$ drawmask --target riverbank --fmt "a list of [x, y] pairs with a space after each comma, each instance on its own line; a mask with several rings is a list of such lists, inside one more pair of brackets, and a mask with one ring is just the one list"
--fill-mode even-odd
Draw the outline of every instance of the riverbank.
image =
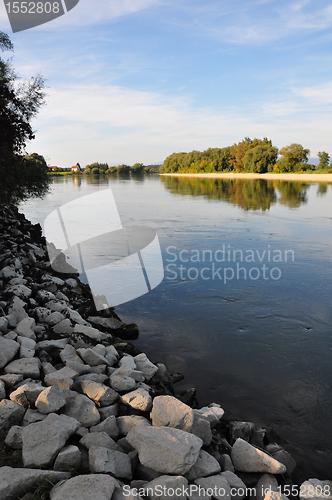
[[161, 173], [158, 175], [165, 176], [194, 177], [214, 178], [241, 179], [254, 179], [277, 180], [299, 181], [326, 182], [332, 182], [332, 174], [319, 174], [311, 173], [313, 174], [303, 173], [284, 173], [280, 174], [268, 173], [263, 174], [251, 173], [233, 173], [228, 173]]
[[[193, 389], [178, 395], [175, 385], [182, 375], [168, 373], [163, 363], [153, 363], [127, 340], [138, 336], [136, 325], [125, 325], [112, 308], [97, 314], [88, 286], [82, 284], [76, 275], [61, 275], [53, 271], [49, 264], [45, 242], [39, 224], [33, 225], [14, 208], [2, 206], [0, 220], [0, 432], [1, 448], [0, 465], [0, 500], [23, 496], [26, 489], [33, 488], [44, 478], [50, 478], [54, 484], [67, 480], [64, 484], [52, 488], [50, 500], [79, 499], [118, 500], [124, 497], [125, 488], [181, 487], [224, 488], [226, 498], [232, 490], [238, 500], [248, 497], [247, 488], [256, 487], [257, 500], [263, 500], [264, 496], [260, 493], [262, 485], [275, 491], [275, 500], [281, 500], [280, 491], [290, 484], [295, 465], [294, 460], [284, 448], [284, 441], [271, 429], [249, 422], [229, 421], [217, 402], [200, 409]], [[332, 483], [318, 483], [327, 490]], [[155, 494], [148, 493], [149, 500], [154, 500]], [[310, 483], [317, 493], [317, 483]]]

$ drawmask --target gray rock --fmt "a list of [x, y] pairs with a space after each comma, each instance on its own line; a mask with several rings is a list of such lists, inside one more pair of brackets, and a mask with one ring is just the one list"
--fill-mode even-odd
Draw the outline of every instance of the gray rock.
[[83, 393], [96, 403], [97, 405], [102, 407], [109, 406], [115, 402], [118, 398], [118, 393], [109, 387], [105, 385], [91, 381], [92, 380], [86, 380], [81, 382], [81, 386]]
[[55, 461], [54, 466], [54, 470], [79, 470], [82, 462], [82, 455], [78, 447], [73, 445], [69, 445], [62, 450], [58, 455]]
[[[148, 492], [148, 496], [150, 500], [186, 500], [186, 495], [175, 494], [176, 491], [181, 492], [187, 487], [188, 483], [187, 479], [181, 476], [173, 476], [163, 475], [145, 484], [144, 488]], [[170, 492], [173, 491], [175, 495], [159, 493], [163, 492]]]
[[0, 272], [0, 277], [3, 278], [8, 279], [17, 277], [19, 275], [16, 270], [13, 267], [9, 266], [5, 266]]
[[16, 403], [6, 399], [5, 399], [0, 402], [0, 440], [4, 440], [10, 428], [14, 425], [20, 425], [22, 421], [25, 412], [24, 408], [20, 405]]
[[4, 399], [6, 399], [6, 393], [5, 382], [2, 380], [0, 380], [0, 401]]
[[131, 479], [132, 477], [131, 463], [130, 458], [126, 454], [113, 450], [103, 447], [91, 447], [89, 450], [89, 463], [90, 471], [94, 473], [107, 473], [112, 475], [118, 478]]
[[[78, 377], [77, 376], [76, 383], [81, 385], [82, 382], [86, 380], [89, 380], [98, 383], [103, 384], [108, 380], [108, 376], [104, 374], [88, 373], [89, 374], [82, 375]], [[83, 366], [87, 366], [89, 365], [85, 365]]]
[[116, 418], [113, 414], [104, 420], [100, 423], [95, 426], [90, 427], [90, 433], [99, 432], [106, 432], [111, 438], [116, 439], [118, 438], [119, 434], [119, 429], [117, 423]]
[[58, 386], [54, 385], [47, 388], [42, 391], [39, 395], [35, 403], [36, 407], [40, 413], [45, 414], [57, 412], [60, 409], [66, 405], [66, 401], [63, 390]]
[[47, 362], [43, 362], [42, 364], [42, 368], [44, 375], [45, 376], [49, 374], [50, 373], [57, 371], [53, 366], [51, 363]]
[[50, 480], [54, 483], [61, 481], [70, 477], [69, 473], [45, 470], [39, 470], [18, 468], [6, 467], [0, 467], [0, 500], [6, 500], [10, 498], [15, 498], [24, 494], [24, 492], [34, 487], [37, 487], [40, 482], [44, 479]]
[[277, 491], [278, 493], [278, 483], [274, 476], [269, 474], [265, 474], [263, 475], [262, 475], [258, 482], [256, 486], [256, 499], [259, 500], [264, 500], [265, 496], [268, 492], [269, 491]]
[[87, 396], [77, 393], [73, 391], [65, 391], [66, 405], [62, 408], [62, 413], [78, 420], [83, 427], [90, 427], [96, 425], [100, 422], [100, 415], [94, 403]]
[[152, 425], [157, 426], [163, 426], [177, 428], [191, 433], [194, 421], [194, 411], [187, 405], [172, 396], [158, 396], [154, 398], [151, 414]]
[[22, 433], [23, 427], [17, 425], [13, 425], [10, 429], [6, 437], [5, 442], [6, 445], [14, 449], [21, 449], [22, 447]]
[[220, 474], [222, 478], [226, 479], [231, 488], [231, 496], [232, 500], [241, 500], [247, 495], [245, 483], [234, 473], [230, 471], [225, 471]]
[[102, 336], [100, 331], [95, 328], [87, 326], [76, 324], [74, 328], [74, 333], [81, 333], [90, 338], [97, 341], [98, 342], [100, 341]]
[[295, 461], [292, 457], [287, 451], [282, 449], [272, 454], [273, 458], [286, 466], [286, 470], [289, 475], [292, 473], [296, 465]]
[[47, 386], [55, 385], [63, 389], [71, 389], [74, 383], [74, 379], [78, 376], [78, 373], [73, 370], [69, 367], [65, 366], [65, 367], [59, 370], [52, 372], [45, 376], [44, 381]]
[[53, 300], [46, 303], [45, 306], [47, 308], [53, 312], [60, 312], [60, 313], [66, 310], [67, 308], [67, 303], [64, 301]]
[[118, 392], [126, 392], [135, 389], [136, 385], [136, 383], [134, 379], [130, 377], [126, 376], [116, 375], [112, 374], [110, 377], [110, 384], [113, 389]]
[[116, 402], [114, 405], [111, 405], [107, 407], [101, 408], [98, 410], [100, 414], [101, 418], [101, 420], [104, 420], [111, 416], [118, 416], [119, 412], [119, 406]]
[[144, 353], [142, 353], [134, 357], [135, 363], [139, 371], [142, 371], [144, 375], [146, 381], [148, 382], [158, 370], [158, 367], [151, 363], [151, 362]]
[[265, 472], [273, 474], [280, 474], [286, 472], [286, 467], [282, 464], [262, 451], [254, 447], [239, 437], [233, 445], [231, 455], [232, 461], [236, 470], [244, 472]]
[[134, 426], [127, 435], [128, 442], [138, 451], [140, 462], [145, 466], [166, 474], [174, 474], [181, 475], [186, 473], [196, 462], [203, 443], [201, 439], [185, 431], [168, 427], [140, 426]]
[[66, 345], [70, 341], [66, 338], [62, 339], [52, 340], [48, 340], [42, 341], [37, 343], [36, 348], [37, 349], [42, 349], [47, 350], [51, 348], [52, 349], [64, 349]]
[[53, 312], [46, 317], [45, 321], [48, 325], [52, 327], [56, 325], [65, 319], [64, 315], [57, 311]]
[[140, 388], [123, 395], [121, 398], [124, 403], [135, 409], [140, 411], [147, 412], [151, 410], [152, 406], [152, 399], [150, 395], [146, 390]]
[[22, 285], [15, 285], [11, 286], [6, 289], [6, 292], [10, 293], [22, 299], [26, 299], [30, 297], [32, 293], [32, 290], [24, 285], [20, 284]]
[[8, 364], [5, 368], [5, 373], [22, 374], [24, 378], [40, 379], [40, 370], [41, 364], [39, 358], [24, 358], [15, 360]]
[[88, 450], [92, 447], [103, 447], [114, 450], [119, 451], [124, 451], [117, 444], [109, 435], [104, 432], [91, 432], [84, 435], [80, 441], [80, 445], [81, 444], [87, 448]]
[[287, 497], [278, 491], [268, 491], [265, 496], [265, 500], [288, 500], [288, 497]]
[[46, 319], [50, 313], [50, 311], [48, 308], [44, 307], [36, 307], [34, 311], [35, 316], [39, 324], [40, 323], [44, 323]]
[[69, 316], [70, 320], [75, 323], [82, 325], [90, 326], [82, 317], [78, 312], [68, 307], [67, 309]]
[[76, 349], [72, 346], [73, 345], [67, 344], [64, 349], [60, 352], [60, 357], [63, 362], [64, 363], [73, 362], [78, 363], [83, 365], [84, 364], [81, 358], [76, 354]]
[[20, 347], [20, 344], [13, 340], [8, 339], [0, 337], [0, 368], [2, 368], [8, 364], [14, 357], [18, 351]]
[[44, 389], [40, 382], [36, 383], [32, 382], [29, 382], [23, 385], [22, 385], [17, 389], [10, 394], [10, 399], [15, 402], [27, 409], [34, 405], [39, 395]]
[[39, 410], [28, 409], [25, 414], [23, 418], [22, 425], [25, 426], [30, 425], [28, 424], [39, 422], [45, 419], [46, 417], [47, 416], [43, 414], [38, 411]]
[[194, 413], [194, 420], [193, 425], [191, 430], [192, 434], [196, 435], [202, 439], [205, 446], [209, 446], [211, 443], [212, 439], [212, 435], [211, 426], [209, 422], [206, 418], [198, 416], [198, 415]]
[[50, 466], [59, 452], [64, 446], [67, 440], [80, 426], [79, 422], [73, 418], [63, 415], [58, 415], [52, 412], [43, 421], [31, 424], [24, 428], [22, 432], [22, 440], [23, 444], [22, 453], [23, 462], [25, 467], [34, 467], [40, 468]]
[[52, 329], [55, 333], [60, 334], [70, 335], [73, 331], [73, 327], [71, 326], [71, 322], [69, 318], [63, 320], [54, 326]]
[[133, 415], [128, 415], [126, 416], [122, 416], [118, 417], [116, 421], [121, 435], [122, 435], [126, 436], [133, 427], [138, 426], [151, 426], [151, 424], [145, 417]]
[[199, 478], [194, 481], [195, 484], [200, 487], [205, 489], [208, 495], [210, 495], [209, 491], [213, 491], [213, 498], [217, 500], [231, 500], [231, 490], [230, 486], [225, 478], [220, 475], [216, 475], [211, 477], [203, 478]]
[[39, 290], [36, 295], [36, 300], [40, 303], [45, 303], [56, 299], [54, 294], [48, 291], [44, 290]]
[[105, 318], [97, 316], [98, 317], [94, 317], [90, 316], [92, 317], [88, 317], [88, 321], [93, 324], [101, 326], [108, 330], [116, 329], [120, 328], [123, 324], [123, 323], [115, 318]]
[[76, 350], [79, 355], [84, 361], [86, 363], [91, 366], [95, 366], [105, 364], [107, 364], [107, 361], [105, 357], [100, 355], [96, 352], [89, 348], [80, 348]]
[[7, 318], [3, 317], [0, 317], [0, 332], [3, 333], [7, 333], [8, 329], [8, 322]]
[[113, 376], [128, 377], [129, 377], [135, 380], [135, 382], [143, 382], [144, 380], [144, 375], [142, 371], [135, 370], [130, 368], [131, 367], [124, 366], [120, 366], [120, 367], [114, 370], [111, 375]]
[[224, 410], [218, 405], [214, 406], [214, 404], [210, 405], [211, 406], [200, 408], [202, 409], [195, 409], [194, 412], [196, 415], [202, 418], [206, 418], [209, 421], [212, 428], [216, 425], [218, 424], [224, 413]]
[[185, 475], [185, 476], [190, 482], [200, 477], [206, 477], [214, 475], [220, 473], [221, 469], [219, 462], [211, 455], [205, 451], [201, 450], [198, 457], [197, 461]]
[[222, 454], [220, 458], [221, 459], [218, 459], [219, 462], [223, 471], [228, 471], [235, 472], [235, 471], [231, 458], [228, 454]]
[[136, 370], [137, 368], [135, 361], [133, 357], [129, 355], [125, 355], [120, 359], [119, 363], [119, 367], [123, 367], [124, 366], [133, 370]]
[[114, 490], [116, 484], [114, 479], [108, 475], [102, 474], [97, 474], [93, 475], [82, 475], [74, 477], [53, 487], [50, 493], [50, 499], [53, 500], [96, 500], [111, 500]]
[[89, 365], [83, 364], [82, 359], [80, 363], [72, 361], [67, 361], [66, 363], [66, 367], [70, 368], [76, 372], [79, 376], [89, 374], [92, 368]]

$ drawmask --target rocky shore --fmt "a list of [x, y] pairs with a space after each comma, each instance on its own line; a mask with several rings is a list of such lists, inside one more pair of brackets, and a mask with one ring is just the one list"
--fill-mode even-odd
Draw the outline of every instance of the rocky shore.
[[[240, 500], [247, 498], [282, 500], [296, 496], [303, 498], [332, 498], [332, 482], [310, 479], [301, 485], [294, 485], [291, 478], [296, 462], [282, 446], [282, 441], [273, 430], [259, 427], [249, 422], [228, 421], [224, 419], [224, 410], [216, 402], [200, 409], [196, 401], [194, 389], [175, 398], [174, 384], [181, 379], [181, 374], [170, 374], [162, 363], [153, 363], [127, 340], [138, 337], [137, 325], [125, 325], [111, 308], [97, 314], [88, 288], [75, 276], [56, 274], [49, 265], [45, 242], [39, 225], [33, 225], [13, 207], [2, 206], [0, 218], [0, 465], [0, 500], [48, 498], [52, 500], [132, 500], [215, 499]], [[42, 486], [48, 491], [49, 497], [40, 493]]]

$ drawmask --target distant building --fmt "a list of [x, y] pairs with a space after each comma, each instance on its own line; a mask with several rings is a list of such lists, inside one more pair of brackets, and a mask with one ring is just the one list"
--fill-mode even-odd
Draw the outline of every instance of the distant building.
[[53, 170], [57, 168], [57, 166], [49, 166], [49, 168], [48, 166], [49, 170]]
[[81, 167], [78, 165], [73, 166], [71, 167], [71, 171], [75, 172], [77, 171], [81, 171]]

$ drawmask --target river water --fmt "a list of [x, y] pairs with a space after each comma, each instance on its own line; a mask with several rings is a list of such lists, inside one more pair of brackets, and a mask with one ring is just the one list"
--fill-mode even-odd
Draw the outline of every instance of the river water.
[[[215, 401], [225, 409], [225, 418], [251, 421], [272, 427], [290, 443], [287, 447], [298, 463], [295, 476], [298, 481], [311, 477], [332, 480], [332, 362], [331, 252], [332, 244], [332, 184], [258, 180], [183, 178], [151, 175], [134, 178], [100, 177], [55, 177], [50, 192], [43, 200], [30, 200], [21, 205], [21, 209], [32, 222], [42, 224], [46, 216], [56, 208], [79, 197], [111, 187], [122, 224], [149, 226], [157, 231], [162, 252], [165, 271], [164, 281], [149, 293], [115, 308], [122, 321], [138, 323], [140, 335], [134, 343], [154, 361], [164, 362], [170, 371], [181, 371], [186, 378], [176, 386], [179, 391], [195, 385], [201, 405]], [[106, 249], [94, 249], [103, 253]]]

